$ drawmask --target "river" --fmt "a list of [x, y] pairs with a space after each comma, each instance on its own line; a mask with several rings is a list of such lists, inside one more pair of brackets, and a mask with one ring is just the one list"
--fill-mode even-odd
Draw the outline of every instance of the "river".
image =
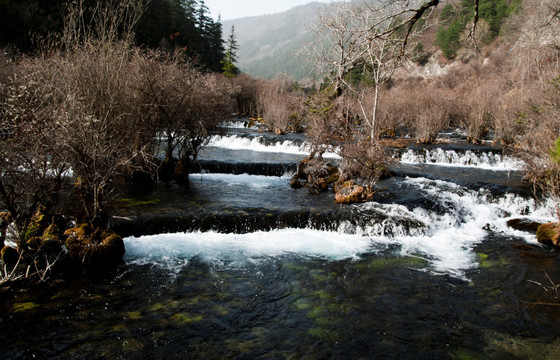
[[307, 150], [303, 135], [278, 136], [232, 123], [200, 154], [199, 173], [191, 175], [189, 184], [164, 184], [128, 195], [112, 224], [125, 235], [126, 251], [123, 264], [108, 275], [71, 280], [18, 293], [0, 305], [0, 357], [8, 359], [101, 359], [512, 359], [560, 359], [560, 301], [555, 284], [560, 282], [560, 256], [556, 251], [538, 244], [534, 233], [516, 230], [507, 225], [508, 220], [520, 218], [541, 222], [554, 221], [554, 205], [535, 203], [523, 178], [522, 163], [497, 147], [468, 145], [459, 138], [442, 145], [412, 146], [395, 155], [401, 160], [391, 168], [393, 176], [379, 182], [379, 191], [372, 202], [358, 205], [335, 205], [332, 193], [310, 194], [306, 189], [290, 189], [290, 175]]

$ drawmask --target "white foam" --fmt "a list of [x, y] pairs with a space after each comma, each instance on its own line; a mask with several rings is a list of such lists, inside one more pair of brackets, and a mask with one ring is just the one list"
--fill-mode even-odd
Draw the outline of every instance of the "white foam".
[[439, 148], [431, 150], [426, 150], [421, 154], [411, 149], [401, 155], [401, 162], [407, 164], [434, 164], [442, 166], [461, 167], [473, 167], [490, 170], [509, 171], [522, 170], [524, 167], [524, 162], [516, 158], [488, 152], [478, 154], [472, 151], [468, 150], [463, 153], [458, 153], [453, 150], [445, 150]]
[[250, 259], [254, 261], [262, 257], [274, 257], [289, 254], [295, 254], [313, 257], [319, 257], [333, 260], [358, 257], [360, 253], [366, 252], [372, 243], [369, 239], [362, 236], [307, 229], [283, 229], [267, 232], [257, 232], [245, 234], [227, 234], [212, 232], [201, 232], [166, 234], [152, 236], [132, 237], [124, 239], [126, 248], [126, 260], [134, 260], [141, 258], [148, 258], [155, 260], [179, 258], [190, 259], [197, 257], [204, 261], [217, 262], [231, 262], [238, 265], [243, 263]]
[[[304, 141], [301, 145], [291, 140], [278, 141], [271, 144], [266, 144], [261, 137], [243, 137], [235, 135], [229, 135], [225, 136], [215, 135], [209, 141], [208, 146], [216, 147], [233, 150], [249, 150], [270, 153], [282, 153], [300, 155], [308, 155], [311, 151], [311, 145]], [[326, 152], [323, 157], [330, 158], [339, 158], [339, 156], [333, 152]]]
[[261, 188], [281, 186], [288, 186], [289, 181], [292, 177], [292, 174], [287, 173], [280, 177], [276, 176], [253, 175], [247, 174], [235, 174], [213, 173], [195, 173], [189, 175], [190, 181], [203, 183], [206, 181], [218, 182], [230, 187], [241, 185], [256, 188]]
[[[511, 229], [506, 224], [509, 219], [522, 216], [542, 222], [555, 221], [555, 203], [551, 202], [538, 205], [532, 200], [509, 194], [495, 200], [487, 190], [472, 191], [450, 182], [420, 178], [404, 179], [402, 191], [418, 191], [446, 207], [445, 214], [418, 207], [411, 209], [401, 205], [369, 203], [354, 206], [356, 210], [364, 213], [373, 210], [384, 215], [386, 220], [374, 220], [361, 227], [344, 222], [336, 232], [322, 231], [310, 229], [286, 229], [245, 234], [224, 234], [212, 232], [198, 232], [125, 238], [127, 261], [149, 261], [180, 266], [194, 257], [213, 263], [241, 265], [265, 258], [291, 254], [335, 260], [351, 258], [355, 259], [366, 253], [374, 253], [384, 249], [389, 245], [398, 245], [402, 256], [421, 257], [429, 262], [429, 270], [438, 274], [446, 274], [467, 280], [467, 272], [478, 267], [478, 259], [474, 248], [485, 239], [490, 230], [509, 236], [521, 237], [529, 242], [536, 242], [535, 235]], [[248, 175], [241, 177], [252, 181], [253, 177]]]
[[220, 123], [218, 127], [225, 128], [236, 129], [240, 129], [247, 128], [248, 126], [248, 120], [242, 121], [244, 120], [229, 120], [221, 123]]

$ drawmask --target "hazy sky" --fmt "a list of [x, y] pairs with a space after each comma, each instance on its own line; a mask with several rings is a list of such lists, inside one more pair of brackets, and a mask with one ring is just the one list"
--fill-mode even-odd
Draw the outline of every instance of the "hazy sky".
[[[229, 20], [243, 17], [252, 16], [275, 13], [285, 11], [297, 6], [313, 2], [313, 0], [205, 0], [205, 3], [209, 8], [211, 12], [211, 16], [216, 19], [219, 13], [221, 14], [222, 20]], [[314, 1], [329, 2], [329, 0], [316, 0]]]

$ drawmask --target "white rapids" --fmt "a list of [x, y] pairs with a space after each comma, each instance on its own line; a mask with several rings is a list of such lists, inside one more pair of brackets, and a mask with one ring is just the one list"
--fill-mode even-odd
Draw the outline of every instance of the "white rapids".
[[[372, 219], [359, 226], [343, 222], [336, 231], [315, 230], [311, 225], [304, 229], [279, 229], [266, 232], [262, 231], [244, 234], [226, 234], [214, 232], [201, 232], [181, 233], [125, 238], [126, 258], [128, 262], [166, 264], [172, 267], [184, 265], [194, 258], [209, 262], [239, 266], [271, 257], [288, 256], [303, 256], [330, 260], [353, 259], [386, 249], [388, 244], [397, 246], [402, 256], [414, 256], [424, 258], [429, 264], [428, 271], [465, 279], [468, 271], [476, 268], [478, 264], [475, 248], [491, 232], [503, 234], [536, 243], [535, 235], [511, 229], [506, 224], [509, 219], [523, 217], [542, 222], [555, 220], [555, 207], [553, 203], [537, 205], [533, 200], [510, 194], [495, 198], [485, 188], [476, 191], [465, 188], [452, 182], [422, 178], [404, 178], [401, 184], [403, 191], [417, 191], [440, 204], [446, 209], [444, 213], [419, 207], [413, 208], [395, 204], [381, 204], [374, 202], [354, 206], [354, 210], [367, 212], [369, 207], [385, 214], [385, 219], [381, 221]], [[475, 154], [471, 150], [461, 154], [454, 151], [435, 149], [419, 154], [411, 150], [402, 155], [401, 162], [432, 164], [438, 166], [456, 166], [473, 167], [490, 170], [519, 170], [523, 168], [522, 162], [514, 158], [488, 153]], [[211, 139], [209, 146], [235, 150], [246, 150], [307, 155], [309, 151], [308, 143], [299, 144], [290, 140], [267, 143], [258, 137], [249, 138], [234, 135], [216, 136]], [[262, 176], [204, 175], [235, 182], [247, 182], [247, 189], [267, 185]], [[288, 177], [280, 177], [273, 180], [276, 185], [290, 182]], [[406, 227], [411, 222], [420, 226]]]
[[510, 171], [523, 170], [524, 166], [524, 162], [516, 158], [488, 152], [478, 153], [468, 150], [463, 153], [452, 150], [445, 150], [437, 147], [437, 149], [429, 150], [426, 149], [421, 153], [411, 150], [411, 149], [401, 155], [400, 161], [405, 164], [432, 164], [441, 166], [460, 167], [470, 167], [489, 170], [500, 171]]

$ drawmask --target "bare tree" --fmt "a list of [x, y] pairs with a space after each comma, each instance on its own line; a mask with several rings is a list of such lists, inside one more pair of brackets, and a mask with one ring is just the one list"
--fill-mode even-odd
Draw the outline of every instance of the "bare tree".
[[55, 131], [65, 159], [72, 169], [83, 203], [84, 219], [94, 224], [104, 226], [108, 218], [107, 201], [115, 175], [129, 170], [149, 157], [150, 145], [142, 143], [153, 136], [145, 136], [141, 105], [134, 96], [135, 84], [138, 79], [133, 70], [137, 61], [137, 51], [132, 50], [132, 29], [141, 14], [142, 1], [136, 0], [117, 1], [111, 0], [98, 2], [94, 8], [85, 9], [83, 0], [78, 0], [69, 6], [63, 38], [64, 42], [64, 51], [52, 56], [51, 70], [55, 75], [49, 83], [53, 90], [48, 103], [54, 116]]
[[185, 60], [182, 53], [176, 53], [172, 58], [162, 59], [160, 54], [156, 52], [144, 57], [141, 67], [142, 73], [142, 79], [137, 90], [145, 107], [145, 115], [150, 118], [150, 122], [155, 128], [157, 134], [156, 138], [163, 142], [163, 150], [165, 154], [165, 167], [171, 170], [170, 165], [176, 166], [173, 159], [177, 158], [179, 162], [178, 174], [188, 175], [190, 164], [195, 161], [202, 146], [206, 144], [221, 119], [230, 115], [233, 110], [232, 100], [237, 89], [221, 75], [213, 74], [205, 74], [196, 69], [192, 63]]
[[[49, 106], [48, 101], [52, 88], [45, 84], [53, 75], [38, 70], [32, 61], [22, 59], [17, 68], [11, 68], [11, 78], [3, 77], [0, 81], [1, 96], [0, 103], [0, 163], [0, 201], [11, 214], [16, 227], [18, 247], [24, 248], [27, 230], [32, 217], [42, 207], [50, 208], [57, 204], [62, 187], [64, 175], [68, 167], [61, 154], [61, 148], [56, 136], [52, 110]], [[0, 66], [6, 66], [7, 58], [3, 62]]]
[[[368, 135], [372, 142], [376, 139], [377, 112], [380, 90], [391, 78], [395, 70], [401, 64], [406, 46], [416, 31], [415, 26], [420, 18], [429, 7], [422, 7], [422, 1], [394, 1], [364, 2], [358, 5], [347, 2], [331, 4], [312, 29], [315, 39], [314, 44], [308, 47], [307, 51], [318, 65], [318, 69], [330, 77], [339, 96], [344, 88], [348, 90], [357, 98], [362, 117], [369, 128]], [[349, 74], [358, 71], [361, 75], [361, 81], [355, 82]], [[367, 83], [373, 86], [373, 100], [369, 98]], [[437, 2], [430, 2], [423, 5], [433, 4], [437, 6]]]
[[260, 82], [257, 94], [257, 108], [259, 117], [262, 118], [264, 123], [270, 131], [273, 131], [278, 134], [282, 134], [288, 132], [298, 132], [302, 130], [303, 110], [303, 101], [304, 95], [296, 91], [292, 91], [293, 80], [286, 76], [279, 76], [275, 79]]

